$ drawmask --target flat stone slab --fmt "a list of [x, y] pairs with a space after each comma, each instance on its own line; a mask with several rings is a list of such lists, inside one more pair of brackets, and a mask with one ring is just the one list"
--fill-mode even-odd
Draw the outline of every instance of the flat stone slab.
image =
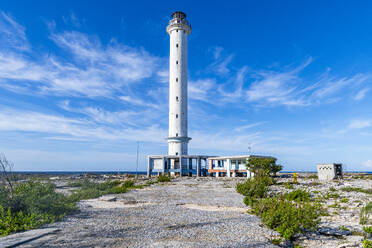
[[40, 238], [50, 234], [54, 234], [58, 232], [60, 230], [56, 228], [42, 228], [44, 229], [39, 229], [31, 230], [19, 233], [12, 234], [5, 237], [0, 238], [0, 247], [5, 248], [11, 247], [15, 247]]

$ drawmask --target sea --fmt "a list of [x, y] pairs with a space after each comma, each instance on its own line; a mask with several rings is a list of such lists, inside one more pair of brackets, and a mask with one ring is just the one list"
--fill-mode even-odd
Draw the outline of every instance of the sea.
[[[148, 173], [145, 171], [12, 171], [12, 173], [17, 174], [32, 174], [59, 175], [74, 175], [87, 174], [106, 175], [113, 174], [111, 175], [122, 174], [145, 175]], [[279, 173], [318, 173], [315, 171], [282, 171]], [[363, 173], [372, 174], [372, 171], [344, 171], [344, 173]], [[152, 173], [155, 174], [157, 173]]]

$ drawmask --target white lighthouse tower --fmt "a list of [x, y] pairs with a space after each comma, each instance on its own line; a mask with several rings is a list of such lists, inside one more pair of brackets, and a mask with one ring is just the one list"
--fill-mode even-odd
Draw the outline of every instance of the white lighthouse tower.
[[191, 138], [188, 137], [188, 99], [187, 95], [188, 73], [188, 54], [187, 49], [188, 45], [188, 36], [191, 32], [191, 26], [186, 19], [186, 14], [179, 11], [177, 11], [172, 14], [172, 19], [170, 20], [166, 30], [170, 37], [170, 58], [169, 65], [170, 63], [169, 92], [169, 137], [167, 138], [168, 142], [168, 155], [188, 155], [188, 143]]

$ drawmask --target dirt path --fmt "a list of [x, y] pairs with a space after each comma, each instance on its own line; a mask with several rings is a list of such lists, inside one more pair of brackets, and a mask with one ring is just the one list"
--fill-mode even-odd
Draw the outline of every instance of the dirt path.
[[99, 199], [85, 201], [81, 203], [81, 213], [68, 217], [63, 221], [47, 226], [60, 229], [58, 233], [50, 235], [23, 245], [20, 247], [205, 247], [277, 247], [270, 243], [269, 238], [277, 236], [274, 232], [263, 227], [257, 217], [245, 213], [245, 206], [242, 202], [242, 196], [236, 193], [234, 188], [235, 180], [200, 178], [182, 178], [166, 184], [157, 184], [143, 189], [131, 191], [121, 195], [109, 196]]

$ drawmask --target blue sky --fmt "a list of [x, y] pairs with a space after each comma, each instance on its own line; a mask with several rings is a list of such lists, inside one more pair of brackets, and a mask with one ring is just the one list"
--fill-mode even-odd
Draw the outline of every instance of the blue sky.
[[286, 170], [314, 170], [316, 163], [343, 162], [348, 170], [372, 170], [372, 3], [368, 1], [208, 1], [199, 2], [144, 1], [0, 1], [0, 151], [15, 163], [15, 170], [135, 170], [136, 142], [140, 140], [140, 169], [145, 170], [145, 155], [167, 153], [168, 105], [168, 72], [169, 38], [165, 28], [172, 12], [178, 10], [185, 11], [192, 26], [192, 32], [189, 38], [189, 135], [192, 139], [189, 145], [189, 154], [229, 155], [246, 154], [251, 146], [252, 153], [276, 156]]

